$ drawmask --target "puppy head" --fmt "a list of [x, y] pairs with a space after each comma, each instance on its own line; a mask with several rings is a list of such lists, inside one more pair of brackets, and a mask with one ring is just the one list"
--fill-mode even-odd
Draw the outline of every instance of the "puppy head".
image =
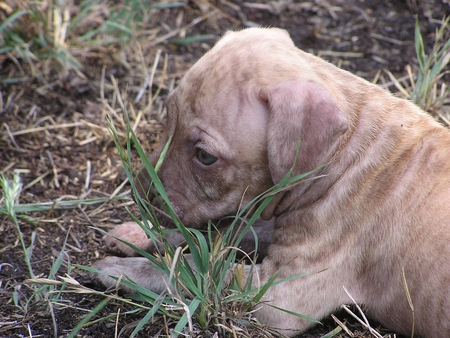
[[[254, 197], [270, 188], [273, 184], [269, 173], [266, 140], [267, 119], [264, 105], [258, 101], [257, 95], [252, 95], [240, 86], [233, 87], [231, 83], [225, 87], [206, 90], [203, 86], [209, 87], [214, 85], [214, 81], [207, 77], [204, 78], [200, 90], [198, 80], [189, 74], [167, 100], [167, 135], [172, 137], [165, 159], [158, 173], [173, 206], [183, 223], [192, 227], [200, 227], [210, 219], [217, 220], [228, 215], [235, 215], [240, 205], [245, 205]], [[153, 153], [150, 160], [155, 163], [160, 153], [161, 148]]]
[[[167, 100], [167, 120], [166, 138], [173, 137], [165, 159], [158, 174], [179, 217], [187, 226], [199, 227], [211, 219], [216, 220], [228, 215], [234, 215], [240, 207], [281, 180], [291, 167], [295, 166], [295, 173], [311, 170], [329, 158], [337, 135], [344, 129], [345, 121], [328, 90], [314, 81], [314, 72], [301, 56], [286, 33], [277, 29], [250, 29], [237, 33], [227, 33], [216, 46], [194, 65]], [[158, 159], [163, 145], [150, 156], [153, 163]], [[272, 207], [266, 215], [269, 219], [277, 207]], [[302, 142], [298, 156], [296, 147], [298, 139]]]

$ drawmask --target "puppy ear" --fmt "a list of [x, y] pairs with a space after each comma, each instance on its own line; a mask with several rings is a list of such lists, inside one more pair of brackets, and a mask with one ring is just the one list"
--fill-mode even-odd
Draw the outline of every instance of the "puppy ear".
[[[283, 82], [273, 86], [265, 87], [260, 90], [260, 96], [268, 105], [268, 155], [270, 172], [274, 183], [279, 183], [293, 166], [293, 175], [298, 175], [315, 169], [331, 160], [332, 155], [335, 150], [335, 144], [339, 136], [349, 128], [350, 123], [346, 116], [339, 110], [331, 93], [321, 85], [315, 82], [298, 80]], [[269, 206], [264, 216], [269, 218], [277, 205]], [[278, 204], [282, 196], [277, 196], [271, 204]], [[297, 149], [298, 140], [301, 146]]]

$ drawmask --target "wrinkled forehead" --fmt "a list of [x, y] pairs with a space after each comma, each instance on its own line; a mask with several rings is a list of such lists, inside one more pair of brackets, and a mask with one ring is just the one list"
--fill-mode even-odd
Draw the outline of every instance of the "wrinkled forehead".
[[196, 64], [186, 75], [180, 83], [176, 94], [178, 98], [185, 106], [190, 108], [194, 112], [200, 109], [200, 105], [204, 104], [211, 108], [226, 105], [227, 100], [233, 97], [240, 96], [247, 88], [251, 87], [250, 83], [258, 78], [258, 74], [245, 65], [245, 62], [234, 60], [235, 55], [231, 54], [224, 55], [221, 59], [219, 53], [214, 53], [209, 55]]
[[167, 100], [169, 124], [189, 123], [197, 118], [208, 119], [211, 125], [232, 124], [240, 115], [244, 111], [243, 107], [249, 104], [249, 100], [257, 98], [260, 88], [271, 85], [293, 76], [293, 70], [297, 65], [282, 60], [289, 53], [296, 54], [296, 49], [289, 37], [284, 31], [276, 30], [255, 30], [250, 29], [235, 33], [233, 32], [228, 33], [188, 71], [180, 82], [178, 87]]
[[245, 107], [249, 105], [250, 98], [256, 96], [250, 94], [251, 89], [237, 84], [230, 86], [225, 84], [226, 81], [220, 80], [210, 83], [209, 79], [191, 83], [185, 81], [169, 96], [166, 102], [167, 108], [167, 131], [171, 134], [177, 133], [181, 136], [189, 130], [200, 125], [205, 125], [212, 129], [225, 130], [230, 126], [235, 125], [245, 112]]
[[248, 84], [251, 79], [251, 74], [245, 70], [238, 72], [232, 72], [231, 67], [226, 61], [218, 65], [203, 62], [204, 68], [196, 67], [187, 73], [178, 86], [168, 98], [166, 102], [168, 113], [168, 119], [175, 123], [187, 123], [201, 117], [203, 120], [210, 119], [209, 123], [214, 124], [220, 121], [216, 121], [218, 112], [222, 112], [221, 120], [238, 112], [234, 111], [244, 105], [250, 94], [251, 88]]
[[299, 66], [294, 62], [289, 62], [296, 59], [297, 49], [285, 31], [274, 29], [247, 29], [240, 32], [229, 32], [208, 52], [199, 60], [191, 68], [180, 82], [177, 95], [188, 105], [192, 99], [202, 99], [213, 93], [223, 95], [234, 93], [243, 88], [260, 87], [274, 84], [293, 76], [293, 70]]

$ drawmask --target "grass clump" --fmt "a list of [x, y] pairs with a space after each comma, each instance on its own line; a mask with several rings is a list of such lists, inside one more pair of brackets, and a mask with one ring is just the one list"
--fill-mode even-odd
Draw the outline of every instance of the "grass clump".
[[43, 60], [56, 60], [65, 69], [71, 68], [79, 70], [82, 66], [70, 52], [66, 43], [71, 16], [68, 8], [52, 2], [44, 1], [40, 1], [26, 2], [18, 1], [12, 3], [13, 7], [8, 7], [9, 14], [0, 26], [0, 55], [4, 54], [18, 63], [17, 58], [30, 65], [33, 75], [38, 75], [39, 71], [36, 62]]
[[20, 194], [22, 189], [22, 185], [20, 179], [20, 175], [17, 173], [15, 173], [12, 180], [8, 180], [3, 174], [0, 177], [0, 185], [2, 189], [4, 209], [6, 214], [11, 218], [16, 228], [21, 246], [24, 254], [24, 258], [28, 271], [30, 277], [34, 279], [34, 274], [31, 263], [32, 250], [35, 238], [36, 238], [36, 232], [32, 232], [31, 236], [32, 240], [30, 246], [26, 246], [19, 223], [15, 208], [16, 204], [18, 203]]
[[[25, 318], [36, 309], [44, 311], [50, 315], [52, 322], [54, 337], [58, 337], [58, 322], [55, 309], [60, 309], [66, 307], [77, 307], [65, 299], [62, 295], [66, 292], [104, 295], [104, 293], [91, 290], [83, 287], [70, 276], [74, 274], [69, 252], [66, 246], [70, 232], [70, 228], [56, 257], [52, 258], [51, 266], [46, 278], [36, 273], [33, 268], [34, 248], [37, 244], [38, 236], [37, 231], [32, 231], [28, 242], [20, 225], [21, 221], [29, 224], [34, 227], [39, 226], [39, 221], [28, 214], [32, 212], [46, 212], [57, 209], [70, 209], [84, 205], [103, 204], [110, 198], [95, 198], [79, 200], [56, 201], [43, 203], [19, 204], [20, 196], [22, 192], [22, 184], [19, 173], [17, 170], [10, 180], [4, 174], [0, 174], [0, 185], [2, 196], [0, 200], [0, 215], [8, 216], [12, 221], [18, 237], [28, 274], [22, 282], [15, 285], [11, 294], [11, 301], [20, 311]], [[86, 320], [92, 317], [114, 297], [108, 296], [105, 300], [101, 301], [94, 310], [92, 315], [87, 317]], [[76, 333], [83, 327], [84, 322], [80, 322], [78, 326], [74, 328], [71, 337], [75, 337]], [[15, 268], [15, 263], [0, 263], [0, 269], [5, 266]], [[112, 199], [129, 199], [129, 196], [118, 195]], [[91, 312], [90, 308], [85, 312]]]
[[[236, 264], [239, 244], [246, 231], [251, 231], [251, 226], [278, 191], [291, 185], [306, 177], [309, 173], [291, 178], [292, 169], [281, 182], [268, 192], [256, 198], [248, 205], [243, 207], [236, 216], [226, 232], [215, 236], [217, 230], [213, 224], [209, 224], [206, 235], [198, 230], [186, 228], [179, 219], [172, 207], [164, 188], [157, 174], [170, 143], [166, 145], [157, 164], [153, 167], [146, 156], [128, 121], [126, 147], [122, 146], [114, 124], [110, 121], [110, 127], [139, 208], [141, 221], [132, 215], [152, 240], [159, 242], [164, 249], [164, 253], [152, 255], [142, 251], [130, 244], [137, 252], [148, 259], [155, 269], [162, 271], [168, 276], [169, 283], [165, 292], [160, 296], [142, 288], [126, 278], [118, 281], [138, 292], [134, 299], [150, 303], [152, 308], [136, 327], [131, 336], [133, 336], [157, 314], [163, 314], [174, 320], [174, 326], [170, 333], [170, 337], [207, 331], [217, 332], [221, 336], [231, 335], [239, 328], [241, 336], [252, 336], [245, 331], [262, 329], [257, 322], [252, 319], [251, 312], [257, 307], [268, 288], [275, 284], [304, 276], [299, 275], [276, 281], [277, 273], [265, 284], [258, 288], [254, 287], [252, 276], [254, 257], [247, 256], [251, 263], [240, 262]], [[174, 230], [163, 229], [158, 220], [155, 210], [144, 196], [140, 196], [140, 182], [136, 180], [137, 174], [131, 162], [131, 145], [137, 150], [147, 175], [152, 179], [152, 191], [160, 200], [165, 212], [171, 219], [176, 228], [183, 236], [187, 244], [185, 248], [173, 247], [166, 237], [166, 233]], [[193, 264], [183, 254], [188, 247]], [[300, 314], [295, 314], [303, 318], [315, 321]]]
[[[150, 33], [145, 31], [149, 26], [152, 13], [152, 9], [160, 9], [184, 6], [183, 2], [156, 3], [150, 0], [128, 0], [116, 2], [109, 2], [102, 0], [84, 0], [75, 6], [69, 2], [53, 0], [49, 1], [37, 1], [11, 1], [11, 5], [4, 3], [4, 10], [7, 14], [0, 17], [0, 56], [4, 55], [15, 62], [22, 70], [22, 74], [25, 78], [26, 72], [22, 69], [21, 62], [29, 65], [33, 76], [42, 75], [42, 66], [38, 64], [45, 61], [47, 69], [50, 62], [53, 66], [54, 60], [60, 67], [63, 75], [69, 70], [74, 70], [81, 74], [82, 65], [78, 59], [79, 55], [91, 53], [97, 48], [114, 45], [121, 50], [131, 42], [135, 40], [136, 35]], [[19, 79], [6, 79], [8, 83], [20, 81]]]
[[416, 18], [415, 31], [415, 47], [418, 64], [418, 70], [415, 74], [412, 70], [411, 66], [407, 66], [409, 84], [403, 84], [395, 78], [392, 73], [387, 72], [394, 84], [401, 94], [426, 111], [433, 115], [439, 116], [450, 125], [448, 118], [441, 113], [446, 109], [450, 103], [450, 89], [443, 78], [449, 74], [448, 66], [450, 62], [450, 40], [447, 38], [450, 27], [450, 18], [443, 17], [440, 26], [435, 33], [435, 40], [428, 55], [425, 51], [425, 47], [418, 20]]
[[426, 111], [438, 111], [447, 101], [450, 93], [450, 89], [444, 82], [439, 86], [439, 82], [445, 75], [449, 73], [448, 69], [448, 65], [450, 61], [450, 40], [444, 41], [445, 33], [450, 27], [450, 17], [448, 18], [443, 18], [441, 24], [440, 28], [436, 30], [435, 41], [429, 54], [426, 54], [423, 39], [420, 30], [418, 19], [416, 20], [415, 33], [415, 44], [417, 57], [419, 66], [419, 70], [416, 81], [411, 81], [413, 85], [413, 89], [410, 95], [410, 99]]
[[29, 245], [26, 244], [19, 222], [19, 218], [23, 218], [31, 223], [36, 223], [35, 219], [25, 216], [18, 216], [16, 210], [22, 188], [19, 174], [16, 172], [11, 180], [7, 179], [3, 173], [0, 177], [0, 185], [2, 189], [3, 199], [3, 208], [5, 212], [12, 220], [16, 229], [23, 253], [26, 266], [28, 270], [29, 278], [26, 282], [31, 282], [30, 291], [29, 295], [18, 288], [16, 288], [12, 294], [13, 303], [17, 307], [26, 315], [31, 304], [34, 303], [38, 305], [46, 305], [51, 316], [54, 329], [55, 337], [57, 337], [57, 323], [53, 307], [53, 304], [61, 299], [62, 292], [65, 288], [65, 282], [57, 289], [54, 284], [57, 275], [64, 263], [67, 265], [67, 275], [72, 274], [72, 267], [70, 263], [69, 255], [65, 248], [67, 237], [59, 254], [52, 264], [47, 280], [51, 281], [51, 283], [43, 284], [32, 284], [36, 279], [32, 266], [33, 249], [37, 236], [35, 230], [31, 234], [31, 240]]

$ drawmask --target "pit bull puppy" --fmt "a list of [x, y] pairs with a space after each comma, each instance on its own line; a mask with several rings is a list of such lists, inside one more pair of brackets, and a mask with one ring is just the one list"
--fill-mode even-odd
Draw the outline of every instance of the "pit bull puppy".
[[[350, 300], [343, 287], [363, 306], [367, 315], [399, 333], [410, 334], [414, 323], [416, 336], [448, 338], [450, 332], [450, 132], [412, 103], [398, 98], [368, 82], [295, 47], [287, 32], [279, 29], [250, 28], [239, 32], [229, 32], [191, 68], [167, 100], [168, 120], [166, 135], [173, 138], [159, 176], [180, 219], [189, 227], [200, 227], [208, 221], [235, 214], [241, 206], [279, 182], [293, 168], [292, 176], [312, 171], [308, 178], [279, 192], [263, 213], [263, 219], [275, 218], [274, 230], [267, 256], [254, 272], [262, 285], [278, 270], [280, 278], [308, 272], [308, 277], [294, 279], [271, 287], [264, 297], [262, 306], [254, 314], [260, 322], [293, 336], [310, 327], [312, 323], [267, 305], [273, 305], [320, 320]], [[113, 275], [125, 274], [144, 286], [158, 292], [164, 289], [163, 276], [141, 259], [112, 257], [95, 263], [98, 269]], [[101, 274], [98, 279], [106, 285], [115, 284], [114, 280]], [[161, 148], [152, 155], [153, 162], [159, 157]], [[409, 305], [405, 279], [414, 310]]]

